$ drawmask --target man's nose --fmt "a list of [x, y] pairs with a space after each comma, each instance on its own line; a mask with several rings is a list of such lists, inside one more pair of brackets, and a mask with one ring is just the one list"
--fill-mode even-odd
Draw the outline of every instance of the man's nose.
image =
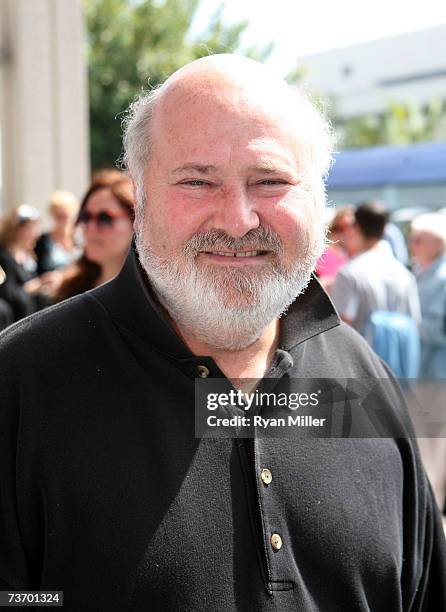
[[218, 203], [218, 208], [215, 213], [213, 219], [213, 229], [221, 230], [233, 237], [241, 237], [251, 230], [258, 228], [260, 224], [260, 220], [253, 201], [250, 198], [246, 188], [242, 186], [223, 188]]

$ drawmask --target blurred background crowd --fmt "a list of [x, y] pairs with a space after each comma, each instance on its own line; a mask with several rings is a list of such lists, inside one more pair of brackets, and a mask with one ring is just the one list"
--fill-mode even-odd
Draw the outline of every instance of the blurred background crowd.
[[[32, 313], [108, 281], [120, 270], [131, 241], [134, 212], [131, 184], [127, 176], [117, 169], [121, 152], [121, 123], [124, 111], [143, 87], [157, 85], [182, 64], [209, 53], [237, 52], [268, 63], [291, 83], [303, 87], [329, 116], [338, 142], [335, 162], [327, 178], [329, 245], [315, 271], [344, 320], [365, 338], [401, 379], [446, 380], [446, 24], [441, 3], [431, 0], [410, 8], [400, 0], [390, 3], [378, 0], [366, 18], [362, 7], [342, 0], [332, 6], [317, 0], [301, 11], [293, 0], [277, 0], [273, 12], [269, 3], [208, 0], [67, 0], [1, 0], [0, 13], [0, 330]], [[446, 466], [446, 449], [435, 461]], [[446, 497], [446, 476], [441, 476], [443, 493]]]
[[22, 204], [10, 211], [0, 223], [0, 328], [4, 328], [10, 324], [41, 309], [90, 289], [112, 279], [120, 270], [129, 249], [132, 236], [134, 213], [132, 183], [125, 174], [117, 170], [110, 169], [97, 172], [93, 175], [91, 184], [80, 203], [72, 192], [57, 190], [50, 197], [48, 210], [52, 223], [48, 232], [40, 233], [40, 215], [37, 209], [27, 204]]

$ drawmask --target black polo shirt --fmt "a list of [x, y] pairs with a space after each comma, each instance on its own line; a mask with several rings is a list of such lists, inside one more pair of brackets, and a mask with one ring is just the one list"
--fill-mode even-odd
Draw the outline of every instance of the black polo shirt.
[[[108, 284], [20, 322], [0, 336], [0, 479], [0, 589], [64, 590], [64, 610], [141, 610], [216, 611], [247, 610], [363, 611], [442, 610], [446, 607], [444, 591], [444, 541], [438, 515], [421, 466], [417, 450], [411, 438], [291, 439], [269, 437], [208, 439], [194, 437], [195, 376], [224, 377], [211, 357], [193, 355], [174, 332], [149, 292], [133, 251], [120, 275]], [[292, 385], [293, 378], [335, 378], [386, 377], [387, 372], [362, 339], [339, 320], [330, 302], [315, 280], [281, 320], [280, 345], [267, 376]], [[395, 387], [395, 417], [401, 427], [410, 429]]]

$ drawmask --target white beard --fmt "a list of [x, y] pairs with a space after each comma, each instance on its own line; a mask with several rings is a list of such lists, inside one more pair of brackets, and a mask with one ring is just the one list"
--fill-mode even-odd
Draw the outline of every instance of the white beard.
[[[325, 247], [325, 229], [320, 225], [312, 235], [299, 236], [302, 247], [299, 257], [287, 268], [282, 264], [283, 250], [281, 242], [275, 233], [263, 228], [252, 230], [240, 239], [235, 239], [217, 230], [194, 236], [185, 246], [182, 260], [170, 260], [155, 254], [151, 248], [149, 237], [136, 229], [136, 243], [140, 261], [159, 300], [179, 327], [192, 335], [198, 340], [215, 348], [231, 351], [240, 350], [249, 346], [257, 340], [268, 325], [283, 314], [294, 300], [307, 286], [318, 259]], [[274, 259], [260, 267], [252, 267], [197, 265], [196, 254], [206, 246], [215, 251], [228, 249], [235, 250], [274, 250]]]

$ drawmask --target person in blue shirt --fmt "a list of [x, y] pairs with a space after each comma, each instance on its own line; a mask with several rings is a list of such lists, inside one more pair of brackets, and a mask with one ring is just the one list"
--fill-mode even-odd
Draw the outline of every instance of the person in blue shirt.
[[414, 262], [414, 271], [416, 276], [420, 300], [422, 320], [420, 331], [421, 339], [421, 356], [420, 377], [426, 379], [441, 379], [446, 378], [446, 258], [445, 254], [446, 246], [446, 216], [436, 213], [426, 213], [415, 218], [411, 225], [410, 247]]

